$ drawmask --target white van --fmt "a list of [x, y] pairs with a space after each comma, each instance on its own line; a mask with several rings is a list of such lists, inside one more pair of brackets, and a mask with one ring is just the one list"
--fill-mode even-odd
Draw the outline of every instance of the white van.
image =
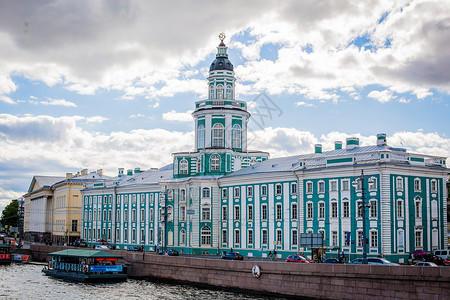
[[440, 250], [434, 250], [433, 253], [435, 256], [438, 256], [442, 258], [442, 259], [446, 259], [450, 258], [450, 250], [446, 249], [442, 249]]

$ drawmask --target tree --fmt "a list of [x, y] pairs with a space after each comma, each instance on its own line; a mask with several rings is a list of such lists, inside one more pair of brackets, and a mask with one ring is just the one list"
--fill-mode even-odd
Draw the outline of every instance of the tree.
[[17, 227], [19, 223], [19, 214], [18, 216], [19, 203], [17, 199], [14, 199], [6, 206], [2, 213], [2, 215], [0, 221], [1, 224], [4, 228], [7, 224], [8, 226], [9, 227]]

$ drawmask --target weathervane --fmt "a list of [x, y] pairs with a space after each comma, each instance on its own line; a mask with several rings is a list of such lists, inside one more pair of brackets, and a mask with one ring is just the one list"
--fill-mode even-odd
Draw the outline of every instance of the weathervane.
[[221, 32], [218, 37], [219, 37], [219, 38], [221, 41], [222, 43], [223, 41], [226, 37], [225, 33]]

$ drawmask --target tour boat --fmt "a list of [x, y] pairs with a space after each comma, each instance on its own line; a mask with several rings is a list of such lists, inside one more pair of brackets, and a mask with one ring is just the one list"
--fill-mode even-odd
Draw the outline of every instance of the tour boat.
[[0, 264], [10, 264], [11, 262], [11, 255], [10, 250], [11, 252], [11, 248], [9, 245], [1, 244], [0, 245]]
[[96, 250], [68, 249], [47, 254], [52, 257], [45, 268], [42, 270], [47, 276], [51, 276], [59, 278], [83, 282], [120, 281], [126, 280], [128, 276], [126, 270], [122, 264], [118, 264], [118, 260], [123, 257], [108, 252]]
[[21, 254], [14, 254], [13, 252], [12, 256], [12, 260], [13, 262], [22, 263], [29, 263], [30, 259], [30, 257], [29, 255]]

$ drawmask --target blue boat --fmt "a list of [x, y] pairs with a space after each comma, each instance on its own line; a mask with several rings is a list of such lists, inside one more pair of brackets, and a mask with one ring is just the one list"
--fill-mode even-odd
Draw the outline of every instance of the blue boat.
[[67, 249], [47, 254], [53, 258], [48, 262], [48, 266], [44, 267], [43, 271], [45, 275], [65, 279], [82, 282], [99, 282], [122, 281], [126, 280], [128, 276], [125, 268], [122, 264], [118, 264], [118, 260], [124, 257], [112, 253], [96, 250], [72, 249]]

